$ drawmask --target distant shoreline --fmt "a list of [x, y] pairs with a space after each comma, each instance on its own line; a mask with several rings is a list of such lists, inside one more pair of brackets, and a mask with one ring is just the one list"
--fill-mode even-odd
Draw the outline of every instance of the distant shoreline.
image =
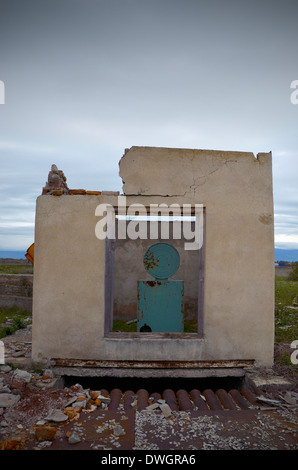
[[30, 261], [25, 258], [24, 259], [12, 258], [0, 258], [0, 265], [26, 265], [31, 264]]
[[[2, 250], [4, 251], [0, 251], [0, 263], [8, 264], [8, 260], [15, 260], [15, 264], [22, 264], [22, 262], [27, 265], [28, 261], [25, 257], [26, 249], [25, 251], [15, 250], [17, 251], [11, 250], [6, 250], [8, 251]], [[298, 249], [283, 249], [275, 248], [275, 262], [279, 262], [283, 261], [288, 262], [298, 262]]]

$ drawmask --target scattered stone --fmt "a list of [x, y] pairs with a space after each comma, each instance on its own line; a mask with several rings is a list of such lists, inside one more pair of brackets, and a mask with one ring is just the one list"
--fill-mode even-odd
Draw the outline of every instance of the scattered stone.
[[86, 400], [84, 401], [74, 402], [72, 405], [76, 410], [80, 412], [82, 409], [86, 407], [87, 402]]
[[76, 409], [73, 407], [66, 407], [63, 411], [63, 412], [70, 420], [74, 419], [77, 415], [78, 414]]
[[41, 419], [43, 420], [39, 420], [36, 424], [38, 426], [44, 426], [47, 422], [48, 421]]
[[19, 391], [21, 394], [25, 389], [27, 384], [25, 380], [21, 379], [12, 378], [10, 385], [10, 389], [14, 392], [15, 391]]
[[81, 440], [81, 438], [76, 431], [73, 431], [69, 437], [68, 439], [68, 443], [71, 444], [76, 444], [80, 442]]
[[297, 398], [295, 392], [289, 392], [289, 391], [282, 397], [281, 397], [287, 404], [292, 405], [296, 405], [297, 403]]
[[16, 448], [20, 443], [20, 440], [18, 439], [11, 439], [4, 441], [0, 442], [0, 450], [12, 450]]
[[54, 372], [50, 369], [45, 369], [44, 372], [44, 376], [49, 376], [50, 378], [54, 378]]
[[121, 425], [117, 424], [116, 425], [114, 428], [113, 433], [116, 436], [120, 436], [125, 434], [125, 431]]
[[172, 413], [171, 409], [168, 404], [164, 403], [166, 404], [162, 404], [161, 403], [160, 408], [162, 412], [166, 418], [170, 416]]
[[17, 358], [15, 357], [20, 357], [25, 355], [25, 351], [21, 350], [17, 351], [16, 350], [13, 354], [12, 352], [12, 357]]
[[146, 410], [149, 411], [156, 410], [154, 409], [160, 408], [160, 404], [158, 403], [154, 403], [146, 407]]
[[2, 383], [0, 383], [0, 394], [3, 393], [10, 393], [11, 391], [10, 387], [9, 386]]
[[169, 417], [172, 413], [170, 406], [168, 405], [164, 399], [159, 399], [157, 402], [150, 405], [146, 407], [145, 411], [151, 411], [155, 410], [159, 408], [162, 412], [165, 417]]
[[40, 442], [43, 441], [52, 441], [55, 437], [57, 430], [57, 429], [51, 426], [47, 425], [45, 426], [40, 426], [36, 427], [35, 434], [36, 439]]
[[19, 380], [23, 380], [28, 383], [31, 381], [32, 375], [32, 374], [24, 370], [18, 369], [16, 369], [13, 374], [13, 378]]
[[76, 403], [76, 397], [72, 397], [64, 406], [66, 408], [73, 404], [75, 401]]
[[49, 413], [44, 419], [47, 421], [57, 422], [57, 423], [66, 421], [68, 418], [68, 417], [64, 412], [59, 409], [51, 409]]
[[109, 404], [110, 402], [110, 398], [108, 397], [106, 397], [100, 394], [100, 392], [94, 392], [97, 393], [97, 399], [101, 400], [102, 403]]
[[49, 378], [47, 379], [42, 379], [38, 381], [36, 381], [34, 385], [39, 388], [48, 389], [52, 388], [56, 388], [57, 384], [59, 381], [59, 379], [57, 378]]
[[0, 396], [0, 408], [6, 408], [14, 405], [20, 400], [20, 396], [18, 395], [7, 393], [1, 393]]
[[82, 402], [86, 401], [86, 397], [84, 396], [79, 396], [78, 398], [77, 396], [76, 402]]
[[38, 450], [39, 449], [44, 449], [42, 448], [50, 447], [52, 445], [52, 441], [43, 441], [39, 443], [36, 449]]

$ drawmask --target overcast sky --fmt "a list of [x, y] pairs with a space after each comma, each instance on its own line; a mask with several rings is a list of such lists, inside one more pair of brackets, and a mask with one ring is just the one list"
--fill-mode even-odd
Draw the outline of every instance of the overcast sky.
[[118, 163], [125, 149], [134, 145], [262, 152], [272, 151], [275, 213], [275, 245], [280, 248], [298, 248], [298, 104], [291, 103], [291, 83], [298, 78], [298, 0], [0, 0], [0, 79], [5, 87], [5, 104], [0, 104], [0, 250], [26, 250], [34, 240], [35, 202], [45, 184], [52, 162], [65, 172], [69, 187], [93, 190], [122, 190], [122, 182], [118, 172]]

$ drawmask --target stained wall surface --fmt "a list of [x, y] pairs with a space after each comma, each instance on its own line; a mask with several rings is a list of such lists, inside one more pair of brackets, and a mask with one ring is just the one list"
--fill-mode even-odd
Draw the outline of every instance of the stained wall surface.
[[179, 334], [173, 337], [127, 336], [105, 333], [105, 303], [106, 243], [95, 236], [95, 226], [99, 219], [95, 214], [97, 205], [105, 203], [117, 206], [117, 197], [110, 195], [42, 195], [37, 200], [36, 212], [33, 314], [33, 360], [39, 362], [51, 358], [65, 358], [111, 360], [172, 360], [191, 361], [253, 359], [260, 365], [271, 365], [273, 361], [274, 327], [274, 251], [272, 169], [271, 153], [254, 154], [246, 152], [235, 152], [144, 147], [131, 147], [119, 161], [120, 173], [127, 204], [140, 203], [148, 206], [152, 204], [203, 204], [205, 213], [204, 258], [204, 301], [202, 317], [202, 329], [201, 333], [186, 336]]

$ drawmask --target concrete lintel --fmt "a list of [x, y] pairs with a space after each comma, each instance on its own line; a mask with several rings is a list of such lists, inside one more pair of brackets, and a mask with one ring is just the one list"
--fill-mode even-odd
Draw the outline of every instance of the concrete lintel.
[[223, 377], [245, 377], [245, 372], [243, 368], [219, 368], [213, 369], [209, 368], [195, 369], [166, 369], [162, 370], [154, 369], [133, 369], [107, 368], [103, 369], [95, 368], [73, 367], [64, 367], [54, 366], [53, 370], [57, 376], [97, 377], [104, 377], [127, 378], [131, 377], [140, 378], [200, 378]]

